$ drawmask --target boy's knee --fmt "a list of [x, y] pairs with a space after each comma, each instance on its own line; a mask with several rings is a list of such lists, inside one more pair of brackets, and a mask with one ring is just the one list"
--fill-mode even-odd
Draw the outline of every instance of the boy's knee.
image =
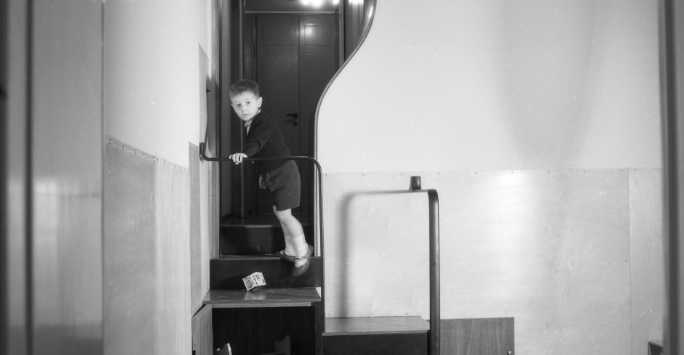
[[291, 210], [289, 209], [280, 211], [276, 209], [275, 205], [273, 208], [274, 213], [279, 220], [281, 220], [288, 219], [291, 215]]

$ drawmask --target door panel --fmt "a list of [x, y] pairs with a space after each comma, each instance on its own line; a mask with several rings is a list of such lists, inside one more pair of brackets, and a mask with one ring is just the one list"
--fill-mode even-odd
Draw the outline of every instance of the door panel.
[[307, 68], [300, 73], [300, 98], [304, 127], [302, 127], [309, 139], [306, 142], [306, 154], [313, 155], [313, 144], [315, 112], [318, 101], [327, 84], [334, 74], [337, 68], [338, 47], [337, 42], [337, 18], [333, 15], [319, 15], [315, 16], [302, 16], [301, 23], [302, 36], [300, 54], [300, 68]]
[[[293, 155], [313, 155], [313, 145], [315, 110], [322, 92], [337, 68], [338, 48], [338, 30], [337, 15], [329, 14], [304, 15], [298, 14], [248, 14], [245, 18], [245, 23], [249, 28], [245, 28], [245, 76], [259, 82], [264, 100], [262, 114], [277, 121], [282, 132], [286, 143]], [[258, 190], [255, 185], [245, 182], [247, 214], [260, 216], [272, 214], [270, 197], [266, 192]], [[307, 219], [313, 209], [313, 171], [310, 163], [299, 163], [302, 176], [302, 207], [297, 214]], [[256, 179], [255, 174], [246, 173], [246, 180]]]
[[[300, 154], [301, 135], [298, 127], [288, 121], [288, 114], [298, 115], [299, 111], [298, 83], [299, 67], [299, 41], [298, 37], [299, 21], [297, 16], [279, 15], [263, 15], [256, 17], [257, 29], [256, 33], [257, 49], [256, 57], [257, 63], [256, 79], [260, 84], [264, 101], [261, 114], [278, 122], [279, 127], [292, 154]], [[271, 214], [272, 201], [268, 193], [259, 189], [256, 194], [256, 211], [257, 215]]]
[[[302, 123], [300, 130], [307, 139], [302, 140], [304, 154], [313, 156], [314, 149], [313, 145], [315, 132], [315, 113], [320, 96], [337, 69], [338, 47], [337, 16], [332, 15], [301, 16], [300, 29], [302, 35], [300, 39], [300, 68], [304, 68], [300, 72], [300, 112]], [[314, 171], [311, 163], [303, 163], [299, 165], [302, 173], [302, 186], [310, 187], [302, 190], [302, 212], [307, 216], [311, 216], [313, 211], [313, 201]]]

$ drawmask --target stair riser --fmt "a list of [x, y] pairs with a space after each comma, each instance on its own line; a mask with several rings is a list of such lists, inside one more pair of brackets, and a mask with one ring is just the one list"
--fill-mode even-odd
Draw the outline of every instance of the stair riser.
[[230, 342], [233, 354], [262, 354], [274, 352], [274, 342], [281, 340], [286, 336], [290, 337], [291, 347], [291, 353], [301, 355], [315, 355], [316, 335], [314, 331], [315, 327], [315, 318], [314, 309], [298, 307], [294, 308], [242, 309], [213, 310], [213, 333], [214, 347], [219, 348]]
[[323, 340], [324, 355], [343, 355], [356, 354], [379, 355], [428, 355], [428, 335], [425, 333], [416, 333], [414, 334], [379, 334], [347, 335], [324, 335]]
[[323, 274], [322, 269], [322, 261], [320, 257], [312, 257], [310, 266], [307, 272], [297, 277], [292, 277], [292, 263], [275, 258], [261, 259], [235, 258], [237, 259], [211, 259], [210, 272], [211, 277], [210, 284], [211, 289], [245, 289], [241, 278], [254, 272], [262, 272], [267, 282], [267, 287], [272, 288], [318, 287], [322, 285]]
[[[221, 255], [242, 255], [269, 254], [284, 249], [283, 233], [280, 227], [248, 226], [234, 225], [236, 226], [225, 226], [221, 227], [221, 233], [219, 243], [219, 250]], [[304, 226], [304, 230], [306, 238], [309, 244], [313, 244], [313, 228], [310, 226]]]

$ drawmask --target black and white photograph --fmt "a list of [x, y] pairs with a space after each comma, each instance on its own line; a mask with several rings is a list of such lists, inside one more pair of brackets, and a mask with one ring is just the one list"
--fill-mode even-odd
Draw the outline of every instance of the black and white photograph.
[[684, 62], [684, 2], [675, 0], [0, 0], [0, 355], [684, 355], [684, 205]]

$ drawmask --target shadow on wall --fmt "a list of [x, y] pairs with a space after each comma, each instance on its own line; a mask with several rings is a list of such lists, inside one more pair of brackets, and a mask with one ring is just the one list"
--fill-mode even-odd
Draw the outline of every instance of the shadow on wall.
[[[504, 35], [499, 39], [500, 51], [501, 84], [500, 88], [507, 117], [503, 122], [508, 125], [507, 131], [513, 135], [513, 143], [524, 153], [541, 161], [566, 161], [578, 150], [588, 134], [587, 119], [595, 110], [592, 106], [597, 89], [597, 61], [604, 55], [606, 46], [591, 48], [605, 26], [596, 26], [596, 21], [602, 21], [601, 17], [597, 16], [596, 4], [588, 1], [579, 1], [561, 5], [534, 0], [538, 6], [528, 8], [506, 2], [501, 13], [500, 32]], [[537, 20], [529, 21], [530, 16]], [[558, 38], [563, 38], [561, 45]], [[542, 150], [538, 147], [549, 147]]]
[[[337, 237], [335, 248], [335, 256], [339, 261], [333, 276], [339, 283], [335, 293], [335, 298], [340, 301], [334, 303], [336, 307], [334, 314], [340, 316], [358, 316], [358, 311], [349, 305], [359, 301], [358, 294], [360, 277], [365, 281], [374, 284], [379, 280], [385, 280], [388, 275], [384, 275], [376, 268], [363, 270], [363, 266], [354, 268], [355, 260], [368, 256], [375, 258], [375, 261], [364, 261], [365, 266], [377, 265], [383, 260], [387, 266], [393, 262], [383, 256], [383, 253], [392, 255], [391, 246], [386, 244], [384, 248], [372, 247], [372, 240], [379, 240], [373, 236], [383, 233], [387, 234], [392, 228], [388, 223], [383, 223], [376, 218], [371, 219], [372, 213], [368, 215], [366, 220], [359, 220], [358, 215], [352, 215], [354, 204], [366, 199], [381, 196], [416, 195], [417, 192], [406, 190], [389, 190], [385, 191], [356, 191], [345, 194], [340, 203], [339, 222], [336, 233]], [[353, 237], [359, 235], [358, 231], [353, 231], [352, 227], [360, 225], [369, 232], [362, 236], [364, 247], [361, 251]], [[382, 209], [381, 213], [388, 219], [398, 218], [391, 211]], [[373, 303], [378, 300], [369, 297], [363, 299], [361, 303]], [[367, 224], [377, 221], [380, 228], [374, 228]], [[365, 271], [365, 275], [350, 275], [359, 270]], [[429, 279], [427, 263], [425, 265], [425, 279]], [[398, 289], [396, 295], [400, 298], [405, 295]], [[353, 248], [358, 255], [351, 254]], [[394, 268], [398, 272], [401, 264]], [[425, 205], [425, 215], [427, 215], [427, 205]], [[394, 312], [404, 313], [401, 309]]]

